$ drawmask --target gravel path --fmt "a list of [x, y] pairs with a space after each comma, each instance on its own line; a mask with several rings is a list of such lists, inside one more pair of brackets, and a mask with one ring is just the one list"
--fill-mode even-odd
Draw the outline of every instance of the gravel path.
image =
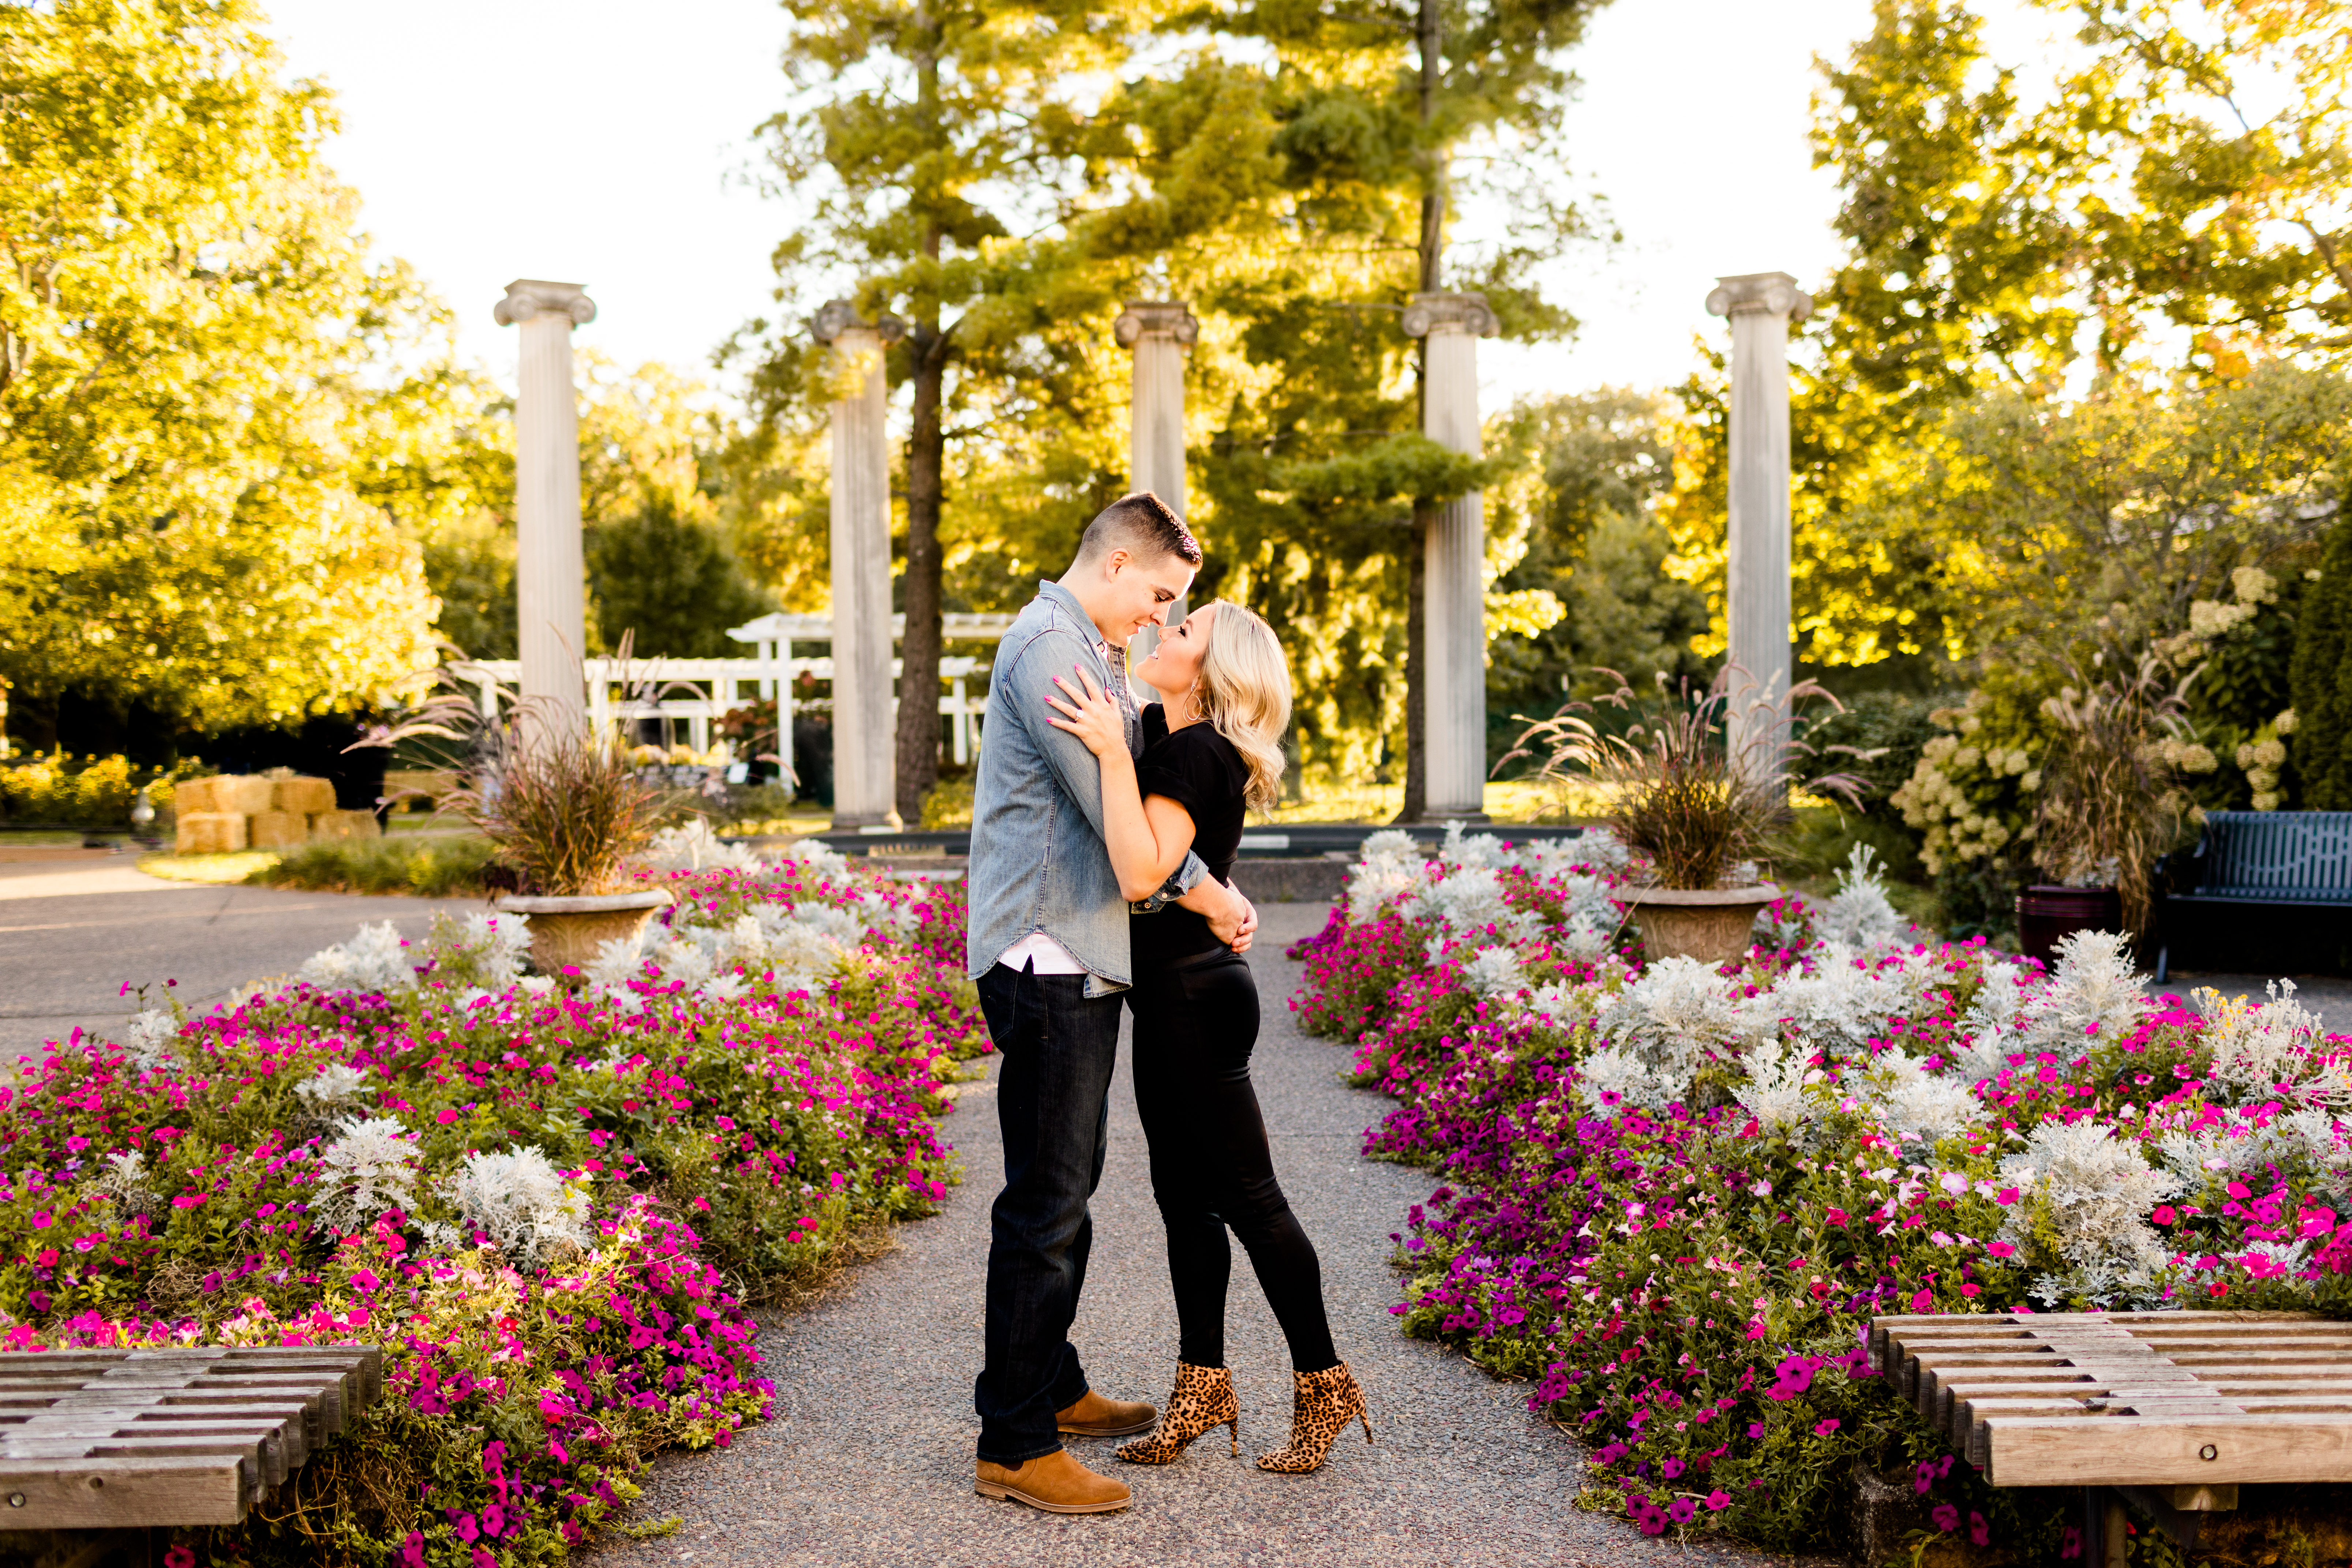
[[[1135, 1504], [1118, 1515], [1060, 1518], [973, 1494], [971, 1384], [979, 1362], [988, 1206], [1002, 1179], [992, 1090], [974, 1083], [946, 1126], [968, 1165], [942, 1215], [903, 1229], [899, 1246], [810, 1312], [768, 1317], [761, 1344], [778, 1390], [777, 1415], [726, 1452], [666, 1458], [649, 1479], [638, 1519], [681, 1518], [673, 1535], [609, 1543], [593, 1554], [598, 1568], [661, 1564], [1022, 1565], [1322, 1565], [1432, 1562], [1460, 1567], [1767, 1561], [1738, 1549], [1675, 1546], [1573, 1507], [1580, 1450], [1526, 1411], [1520, 1386], [1497, 1383], [1458, 1356], [1401, 1336], [1389, 1311], [1394, 1286], [1382, 1263], [1405, 1209], [1430, 1190], [1423, 1173], [1361, 1159], [1360, 1137], [1386, 1102], [1339, 1081], [1340, 1052], [1295, 1031], [1286, 1005], [1298, 975], [1281, 947], [1322, 926], [1327, 906], [1268, 905], [1255, 960], [1266, 1012], [1255, 1073], [1286, 1188], [1321, 1253], [1336, 1339], [1367, 1387], [1378, 1443], [1367, 1448], [1357, 1428], [1315, 1477], [1260, 1474], [1250, 1458], [1286, 1436], [1291, 1381], [1277, 1329], [1238, 1246], [1227, 1347], [1244, 1406], [1242, 1458], [1203, 1437], [1174, 1466], [1153, 1470], [1118, 1464], [1108, 1440], [1072, 1439], [1078, 1457], [1135, 1487]], [[1095, 1251], [1075, 1336], [1100, 1388], [1112, 1395], [1165, 1400], [1176, 1342], [1160, 1236], [1122, 1049], [1108, 1173], [1095, 1202]]]

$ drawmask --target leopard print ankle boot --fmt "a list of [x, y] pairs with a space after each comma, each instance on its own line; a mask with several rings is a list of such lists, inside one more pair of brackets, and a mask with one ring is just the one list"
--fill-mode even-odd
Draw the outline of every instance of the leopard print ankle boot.
[[1287, 1447], [1258, 1457], [1258, 1468], [1274, 1473], [1307, 1474], [1321, 1467], [1334, 1441], [1351, 1420], [1361, 1420], [1368, 1444], [1373, 1440], [1365, 1399], [1347, 1363], [1313, 1373], [1294, 1373], [1295, 1387], [1293, 1435]]
[[1230, 1426], [1234, 1453], [1237, 1457], [1239, 1408], [1229, 1369], [1200, 1367], [1180, 1361], [1173, 1391], [1156, 1432], [1123, 1445], [1116, 1450], [1117, 1458], [1129, 1462], [1160, 1465], [1174, 1461], [1194, 1439], [1222, 1424]]

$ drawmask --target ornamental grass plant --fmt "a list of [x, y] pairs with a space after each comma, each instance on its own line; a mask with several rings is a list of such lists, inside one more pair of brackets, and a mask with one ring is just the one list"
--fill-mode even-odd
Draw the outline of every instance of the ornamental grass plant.
[[952, 1108], [938, 1090], [988, 1043], [960, 963], [964, 903], [954, 884], [892, 884], [814, 850], [780, 866], [649, 876], [677, 900], [642, 944], [612, 944], [591, 973], [568, 982], [520, 973], [526, 938], [508, 917], [475, 914], [413, 944], [379, 924], [201, 1018], [150, 1010], [113, 1040], [76, 1033], [0, 1069], [0, 1345], [15, 1351], [74, 1346], [374, 1342], [385, 1348], [385, 1394], [351, 1436], [318, 1453], [239, 1528], [177, 1530], [158, 1544], [174, 1563], [519, 1565], [555, 1563], [612, 1524], [654, 1453], [726, 1444], [771, 1406], [749, 1305], [793, 1295], [861, 1252], [877, 1226], [931, 1212], [954, 1173], [937, 1121]]
[[2147, 652], [2126, 672], [2086, 679], [2080, 674], [2042, 707], [2060, 729], [2042, 769], [2042, 788], [2034, 814], [2032, 858], [2035, 865], [2063, 886], [2114, 886], [2120, 896], [2125, 927], [2137, 936], [2149, 928], [2155, 862], [2179, 841], [2190, 801], [2177, 779], [2186, 725], [2188, 679], [2168, 686], [2167, 667], [2156, 654]]
[[[1672, 689], [1661, 672], [1656, 699], [1643, 700], [1614, 670], [1598, 670], [1618, 683], [1599, 703], [1618, 717], [1596, 725], [1594, 705], [1573, 701], [1549, 720], [1531, 724], [1496, 767], [1530, 756], [1540, 759], [1537, 775], [1564, 795], [1600, 791], [1600, 815], [1619, 841], [1649, 861], [1659, 887], [1679, 889], [1717, 889], [1735, 866], [1763, 857], [1791, 824], [1792, 759], [1811, 750], [1789, 735], [1786, 722], [1750, 723], [1736, 735], [1735, 716], [1755, 706], [1760, 695], [1734, 667], [1727, 667], [1706, 691], [1695, 695], [1686, 679]], [[1801, 787], [1858, 801], [1859, 779], [1833, 773]], [[1822, 688], [1806, 681], [1786, 694], [1788, 707], [1816, 696], [1836, 703]]]
[[[675, 813], [675, 793], [654, 784], [616, 728], [592, 726], [563, 704], [497, 689], [492, 714], [485, 715], [474, 690], [445, 666], [435, 677], [437, 691], [395, 725], [376, 728], [359, 743], [378, 748], [426, 740], [454, 743], [462, 750], [458, 787], [439, 797], [438, 809], [457, 816], [490, 846], [501, 878], [519, 894], [568, 897], [625, 891], [628, 863]], [[625, 686], [644, 686], [628, 679], [629, 641], [625, 637], [618, 657]]]
[[1747, 959], [1720, 968], [1643, 955], [1605, 937], [1627, 878], [1622, 847], [1589, 837], [1517, 851], [1490, 837], [1457, 837], [1437, 856], [1375, 837], [1326, 931], [1293, 948], [1307, 972], [1293, 1005], [1304, 1025], [1349, 1051], [1354, 1076], [1398, 1102], [1365, 1139], [1366, 1154], [1427, 1169], [1434, 1190], [1398, 1226], [1399, 1325], [1528, 1384], [1529, 1406], [1588, 1448], [1582, 1501], [1653, 1534], [1727, 1533], [1774, 1550], [1843, 1550], [1861, 1466], [1909, 1495], [1911, 1548], [1965, 1541], [2022, 1567], [2083, 1561], [2066, 1508], [2030, 1490], [1994, 1488], [1874, 1374], [1864, 1336], [1874, 1315], [2181, 1307], [2352, 1314], [2352, 1039], [2329, 1036], [2285, 987], [2252, 1003], [2204, 992], [2148, 1000], [2120, 937], [2079, 932], [2053, 968], [1906, 929], [1859, 854], [1828, 900], [1782, 899], [1760, 919]]

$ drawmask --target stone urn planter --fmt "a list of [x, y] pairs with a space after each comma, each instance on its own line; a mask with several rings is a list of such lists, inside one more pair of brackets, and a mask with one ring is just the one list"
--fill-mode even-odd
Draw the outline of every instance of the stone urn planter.
[[2015, 897], [2021, 952], [2047, 964], [2054, 963], [2057, 945], [2064, 937], [2079, 931], [2119, 931], [2123, 929], [2120, 893], [2115, 887], [2069, 887], [2037, 885], [2027, 887]]
[[541, 974], [560, 975], [567, 965], [584, 966], [594, 960], [603, 942], [630, 937], [643, 931], [656, 911], [675, 901], [667, 889], [655, 889], [615, 894], [562, 896], [503, 895], [494, 905], [499, 911], [527, 916], [533, 963]]
[[1752, 945], [1752, 929], [1756, 916], [1782, 894], [1776, 885], [1758, 884], [1736, 888], [1685, 889], [1650, 887], [1621, 889], [1616, 896], [1632, 905], [1643, 933], [1650, 960], [1685, 955], [1712, 966], [1744, 959]]

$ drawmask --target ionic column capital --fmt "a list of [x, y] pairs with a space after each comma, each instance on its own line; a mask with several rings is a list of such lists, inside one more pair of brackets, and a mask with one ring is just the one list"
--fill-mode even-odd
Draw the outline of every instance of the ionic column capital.
[[835, 299], [825, 303], [809, 321], [810, 332], [819, 342], [830, 344], [845, 332], [862, 329], [875, 331], [886, 342], [895, 342], [905, 336], [908, 327], [904, 321], [885, 311], [877, 321], [869, 322], [864, 320], [851, 301], [842, 299]]
[[507, 296], [494, 306], [494, 320], [502, 326], [529, 321], [545, 312], [567, 315], [574, 325], [586, 325], [597, 317], [597, 305], [584, 293], [584, 284], [523, 279], [509, 282]]
[[1499, 321], [1483, 293], [1416, 292], [1402, 315], [1403, 330], [1408, 336], [1419, 338], [1439, 333], [1459, 333], [1478, 337], [1494, 337], [1499, 333]]
[[1197, 340], [1198, 323], [1184, 303], [1172, 301], [1129, 300], [1114, 323], [1115, 337], [1121, 345], [1132, 348], [1142, 338], [1154, 336], [1171, 338], [1179, 344], [1188, 346]]
[[1794, 321], [1808, 318], [1814, 304], [1812, 297], [1797, 288], [1794, 276], [1777, 271], [1765, 273], [1718, 277], [1717, 287], [1707, 295], [1705, 307], [1710, 314], [1727, 317], [1750, 313], [1766, 313], [1782, 316]]

